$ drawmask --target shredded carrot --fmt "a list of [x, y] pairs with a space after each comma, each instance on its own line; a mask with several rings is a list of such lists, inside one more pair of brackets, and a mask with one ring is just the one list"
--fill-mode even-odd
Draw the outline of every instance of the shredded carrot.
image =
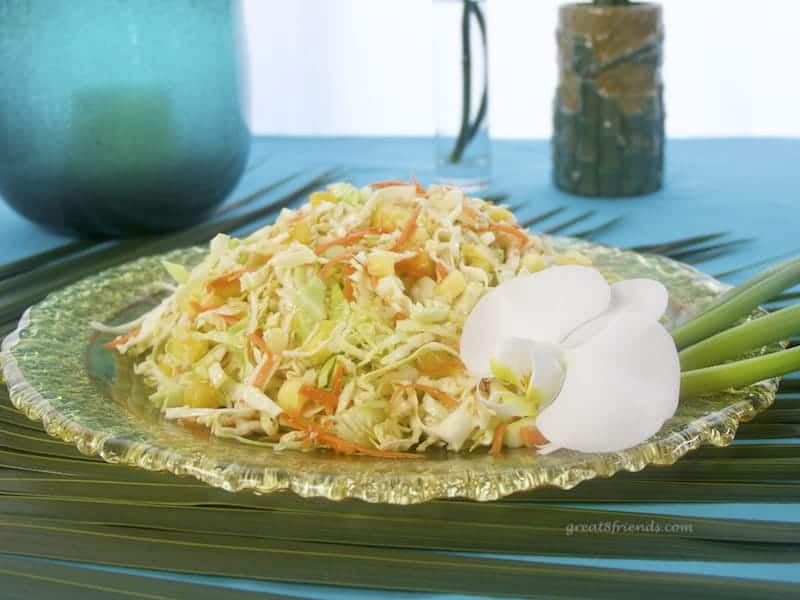
[[192, 301], [188, 304], [196, 316], [200, 314], [214, 310], [221, 307], [224, 304], [220, 303], [214, 303], [210, 305], [202, 305], [198, 302]]
[[368, 185], [374, 189], [381, 189], [390, 187], [401, 186], [407, 186], [412, 184], [403, 181], [397, 180], [388, 180], [386, 181], [376, 182]]
[[306, 432], [308, 436], [309, 447], [314, 442], [322, 446], [343, 454], [359, 454], [381, 458], [404, 459], [420, 459], [424, 457], [420, 454], [388, 451], [376, 449], [361, 445], [331, 434], [327, 430], [309, 422], [303, 423], [298, 419], [284, 414], [284, 421], [291, 427], [297, 430]]
[[212, 290], [223, 287], [238, 281], [245, 272], [248, 270], [244, 268], [237, 268], [211, 281], [207, 285], [207, 289]]
[[480, 215], [478, 211], [467, 205], [463, 203], [462, 208], [462, 212], [472, 219], [478, 219]]
[[140, 333], [141, 329], [138, 327], [125, 334], [119, 336], [115, 338], [109, 342], [103, 345], [104, 348], [114, 348], [125, 343], [131, 339], [135, 337]]
[[495, 429], [493, 436], [491, 447], [489, 451], [490, 454], [496, 457], [502, 455], [503, 442], [508, 423], [505, 422], [498, 425]]
[[352, 280], [348, 276], [344, 280], [343, 290], [343, 294], [349, 302], [353, 302], [355, 299], [355, 295], [354, 288]]
[[417, 278], [434, 275], [433, 264], [428, 255], [419, 251], [417, 254], [408, 258], [399, 261], [395, 263], [395, 272], [402, 275], [408, 275]]
[[520, 437], [523, 443], [529, 448], [546, 444], [549, 442], [541, 433], [536, 426], [528, 426], [520, 429]]
[[423, 187], [415, 176], [412, 176], [412, 181], [416, 188], [416, 192], [418, 196], [427, 197], [427, 192], [424, 187]]
[[320, 255], [330, 248], [337, 245], [344, 246], [350, 245], [358, 241], [368, 235], [381, 233], [382, 229], [379, 227], [372, 227], [353, 231], [342, 237], [318, 244], [315, 250], [316, 254]]
[[355, 253], [345, 253], [333, 258], [322, 267], [319, 272], [319, 278], [325, 279], [336, 266], [338, 264], [349, 261], [355, 257]]
[[332, 383], [332, 392], [338, 397], [341, 393], [343, 385], [344, 366], [341, 361], [337, 361], [336, 367], [333, 374]]
[[403, 459], [418, 459], [423, 458], [423, 455], [404, 452], [397, 452], [381, 450], [361, 445], [325, 432], [317, 434], [317, 442], [337, 452], [345, 454], [361, 454], [380, 458]]
[[280, 414], [281, 421], [289, 427], [299, 431], [309, 432], [313, 430], [321, 429], [326, 430], [330, 425], [326, 423], [321, 425], [315, 425], [309, 421], [305, 421], [298, 415], [294, 415], [287, 413]]
[[508, 234], [514, 236], [523, 246], [527, 245], [530, 239], [527, 233], [517, 225], [502, 223], [493, 223], [485, 227], [478, 229], [479, 232], [494, 231]]
[[300, 394], [324, 406], [329, 413], [335, 412], [338, 405], [338, 395], [330, 391], [324, 390], [312, 385], [304, 384], [299, 389]]
[[265, 384], [269, 373], [274, 365], [275, 357], [267, 348], [266, 357], [253, 379], [252, 385], [260, 390]]
[[447, 393], [427, 385], [415, 383], [412, 387], [422, 392], [427, 393], [450, 409], [456, 409], [460, 404], [459, 400]]
[[247, 335], [252, 345], [259, 349], [264, 355], [268, 355], [269, 350], [263, 338], [263, 333], [261, 329], [257, 329], [257, 330]]
[[406, 314], [401, 312], [397, 312], [394, 316], [394, 321], [408, 320], [409, 318], [410, 317]]
[[230, 325], [237, 323], [242, 319], [242, 315], [236, 315], [218, 314], [219, 317], [226, 323]]
[[418, 362], [416, 368], [421, 372], [428, 375], [439, 375], [444, 374], [454, 369], [463, 368], [463, 364], [461, 360], [455, 357], [450, 357], [452, 358], [440, 360], [433, 365], [429, 366], [424, 365]]
[[417, 205], [408, 220], [404, 225], [399, 237], [390, 250], [393, 251], [398, 251], [406, 244], [414, 233], [417, 227], [417, 221], [422, 209], [422, 205]]
[[437, 281], [440, 281], [446, 277], [449, 273], [449, 269], [444, 264], [439, 261], [436, 261], [436, 269]]

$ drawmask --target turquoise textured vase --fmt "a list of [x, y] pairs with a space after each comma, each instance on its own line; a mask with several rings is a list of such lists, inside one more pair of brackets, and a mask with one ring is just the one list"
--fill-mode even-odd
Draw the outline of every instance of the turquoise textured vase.
[[249, 152], [248, 99], [240, 0], [0, 0], [0, 75], [3, 91], [0, 95], [0, 194], [17, 212], [53, 230], [93, 236], [118, 236], [175, 229], [201, 220], [223, 200], [240, 178]]

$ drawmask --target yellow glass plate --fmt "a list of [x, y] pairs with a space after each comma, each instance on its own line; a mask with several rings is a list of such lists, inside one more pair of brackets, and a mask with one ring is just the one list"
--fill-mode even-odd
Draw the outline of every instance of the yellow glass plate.
[[[103, 272], [55, 293], [26, 312], [16, 331], [4, 340], [0, 363], [14, 405], [30, 418], [41, 421], [49, 434], [75, 444], [82, 453], [98, 455], [110, 462], [192, 476], [224, 490], [268, 492], [290, 490], [301, 495], [334, 499], [357, 498], [372, 502], [406, 504], [446, 497], [464, 497], [485, 501], [544, 486], [570, 488], [589, 478], [613, 476], [619, 470], [637, 471], [649, 465], [668, 465], [704, 443], [725, 446], [733, 440], [738, 425], [773, 403], [778, 382], [770, 380], [745, 388], [681, 403], [675, 416], [649, 441], [624, 451], [604, 454], [587, 454], [561, 450], [543, 457], [525, 449], [508, 451], [496, 459], [482, 450], [471, 453], [427, 452], [424, 460], [408, 461], [337, 455], [324, 450], [276, 452], [272, 449], [214, 437], [164, 420], [144, 398], [142, 384], [116, 354], [102, 347], [102, 341], [88, 326], [89, 321], [121, 321], [135, 317], [154, 303], [153, 283], [166, 278], [161, 260], [192, 265], [202, 257], [204, 249], [192, 248], [143, 259]], [[550, 239], [558, 251], [577, 249], [589, 255], [609, 278], [649, 277], [662, 281], [671, 293], [666, 325], [673, 326], [699, 310], [727, 287], [689, 266], [656, 256], [644, 255], [566, 238]]]

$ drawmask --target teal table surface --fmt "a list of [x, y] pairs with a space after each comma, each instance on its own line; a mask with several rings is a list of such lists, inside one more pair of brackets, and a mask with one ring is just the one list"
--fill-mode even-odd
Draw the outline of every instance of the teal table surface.
[[[583, 229], [617, 216], [625, 216], [621, 223], [598, 236], [600, 242], [622, 246], [661, 242], [709, 232], [730, 232], [730, 238], [752, 238], [736, 252], [700, 264], [701, 269], [715, 275], [763, 261], [761, 267], [800, 252], [800, 139], [727, 139], [669, 140], [664, 185], [659, 193], [628, 199], [586, 199], [558, 192], [550, 182], [550, 146], [545, 140], [494, 142], [492, 192], [510, 193], [510, 204], [525, 203], [518, 213], [521, 219], [564, 205], [563, 220], [591, 209], [597, 213], [577, 229]], [[425, 185], [432, 180], [433, 142], [427, 138], [261, 138], [254, 139], [249, 169], [229, 200], [234, 200], [262, 187], [266, 182], [302, 168], [321, 170], [336, 165], [343, 169], [342, 177], [359, 184], [391, 178], [407, 178], [415, 174]], [[566, 564], [641, 569], [653, 571], [747, 577], [800, 583], [800, 569], [797, 564], [752, 564], [700, 562], [619, 560], [530, 556], [530, 560]], [[800, 523], [799, 504], [737, 504], [663, 504], [613, 505], [616, 510], [692, 516], [776, 520]], [[220, 583], [235, 588], [266, 591], [317, 598], [456, 598], [449, 596], [349, 589], [147, 573], [152, 576]], [[0, 264], [68, 242], [24, 220], [7, 207], [0, 204]], [[722, 279], [733, 284], [755, 273], [757, 265]]]

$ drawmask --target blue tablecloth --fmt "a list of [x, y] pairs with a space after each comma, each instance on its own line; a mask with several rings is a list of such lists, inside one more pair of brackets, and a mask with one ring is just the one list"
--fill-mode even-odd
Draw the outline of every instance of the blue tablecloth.
[[[737, 238], [752, 238], [751, 242], [734, 253], [702, 264], [702, 268], [711, 273], [725, 272], [756, 261], [774, 261], [790, 255], [800, 255], [800, 216], [800, 139], [701, 139], [669, 141], [664, 189], [656, 194], [630, 199], [589, 199], [570, 196], [553, 189], [549, 175], [549, 144], [544, 141], [496, 141], [493, 150], [493, 191], [511, 193], [511, 204], [525, 203], [518, 213], [522, 218], [562, 205], [569, 207], [561, 216], [574, 216], [589, 209], [597, 212], [581, 229], [624, 214], [624, 222], [601, 235], [602, 242], [623, 246], [665, 241], [715, 231], [727, 231]], [[431, 140], [412, 138], [258, 138], [254, 141], [249, 170], [230, 198], [235, 199], [262, 187], [265, 182], [304, 167], [320, 170], [332, 166], [342, 166], [345, 177], [360, 185], [382, 179], [416, 176], [424, 183], [431, 182], [433, 149]], [[800, 583], [800, 571], [795, 564], [638, 561], [574, 558], [529, 557], [543, 562], [760, 578]], [[759, 519], [800, 522], [800, 504], [647, 504], [643, 505], [613, 505], [615, 510], [709, 517]], [[65, 239], [38, 229], [2, 205], [0, 209], [0, 263], [65, 243]], [[397, 593], [225, 580], [224, 585], [323, 598], [372, 598], [393, 596]], [[732, 284], [754, 273], [754, 268], [727, 278]], [[427, 598], [427, 594], [401, 594], [405, 598]], [[212, 578], [185, 577], [191, 580], [221, 582]]]

